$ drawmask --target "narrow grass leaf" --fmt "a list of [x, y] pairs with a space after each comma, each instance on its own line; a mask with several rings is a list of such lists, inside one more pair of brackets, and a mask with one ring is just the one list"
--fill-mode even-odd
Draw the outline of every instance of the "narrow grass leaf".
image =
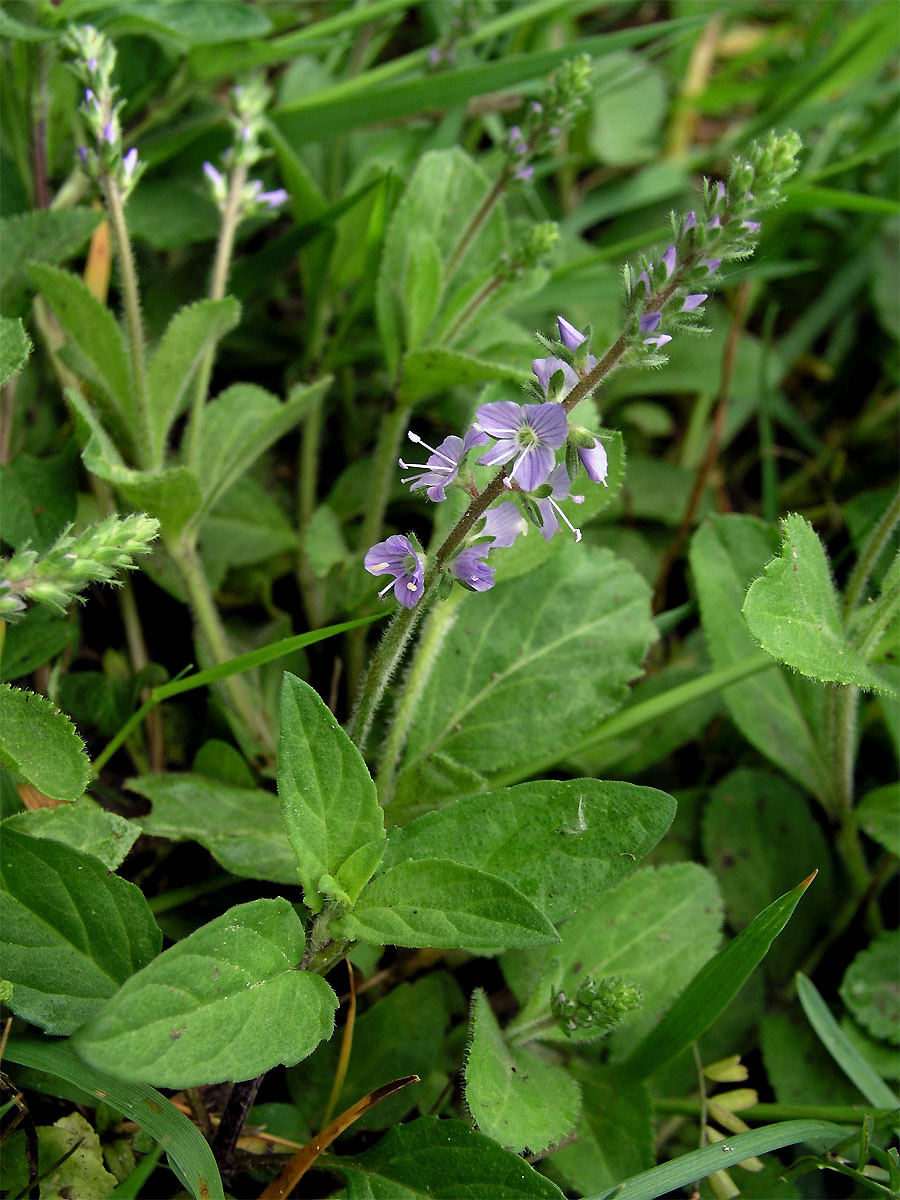
[[766, 954], [771, 944], [787, 923], [799, 900], [815, 876], [811, 876], [767, 908], [744, 930], [704, 965], [662, 1020], [644, 1039], [626, 1061], [629, 1078], [644, 1079], [696, 1041], [725, 1009]]
[[824, 1046], [844, 1072], [871, 1104], [881, 1108], [900, 1108], [900, 1097], [884, 1082], [871, 1065], [848, 1039], [832, 1015], [814, 984], [804, 975], [798, 972], [796, 976], [797, 993], [807, 1018]]
[[685, 1155], [626, 1180], [610, 1191], [590, 1196], [586, 1200], [653, 1200], [714, 1173], [735, 1166], [748, 1159], [780, 1148], [816, 1139], [833, 1143], [847, 1138], [847, 1129], [829, 1122], [810, 1120], [797, 1120], [777, 1123], [734, 1136]]
[[80, 1089], [130, 1118], [162, 1145], [183, 1176], [195, 1200], [224, 1200], [224, 1193], [216, 1162], [209, 1145], [197, 1127], [159, 1092], [145, 1084], [125, 1083], [114, 1077], [89, 1066], [77, 1057], [67, 1042], [59, 1041], [50, 1042], [24, 1037], [11, 1037], [5, 1046], [4, 1056], [12, 1062], [56, 1077]]

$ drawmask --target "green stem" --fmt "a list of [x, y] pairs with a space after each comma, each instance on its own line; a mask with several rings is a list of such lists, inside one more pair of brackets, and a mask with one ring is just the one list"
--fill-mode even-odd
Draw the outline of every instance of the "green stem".
[[859, 556], [848, 581], [844, 597], [843, 613], [845, 621], [860, 603], [872, 571], [877, 561], [900, 519], [900, 492], [898, 492], [871, 533]]
[[469, 322], [494, 292], [498, 290], [504, 280], [502, 276], [496, 275], [479, 290], [460, 314], [451, 327], [441, 339], [441, 344], [449, 345], [457, 335]]
[[390, 679], [393, 675], [418, 623], [434, 594], [440, 578], [439, 574], [432, 573], [416, 606], [410, 609], [400, 607], [392, 619], [370, 664], [355, 709], [348, 726], [348, 734], [362, 752], [376, 712]]
[[508, 163], [503, 169], [489, 192], [463, 231], [447, 262], [446, 269], [446, 279], [451, 278], [472, 242], [486, 221], [508, 185], [513, 173], [512, 167]]
[[553, 1014], [546, 1014], [518, 1026], [515, 1021], [511, 1022], [505, 1031], [506, 1041], [512, 1048], [524, 1045], [546, 1031], [559, 1031], [560, 1027], [559, 1022]]
[[406, 740], [420, 698], [432, 671], [437, 654], [455, 619], [457, 607], [464, 596], [462, 590], [458, 589], [432, 611], [424, 628], [385, 741], [376, 777], [376, 786], [381, 806], [386, 807], [393, 797], [395, 769]]
[[[218, 664], [225, 664], [234, 658], [193, 540], [183, 539], [175, 543], [169, 543], [169, 550], [178, 566], [187, 591], [194, 619], [214, 661]], [[224, 685], [235, 711], [245, 725], [251, 736], [270, 756], [274, 756], [275, 742], [261, 711], [242, 678], [236, 675], [230, 675], [224, 679]]]
[[[237, 227], [240, 221], [240, 209], [242, 193], [246, 182], [248, 167], [240, 162], [231, 172], [225, 206], [222, 217], [210, 284], [208, 298], [214, 301], [224, 298], [234, 245]], [[198, 367], [190, 416], [187, 429], [185, 458], [188, 466], [196, 471], [199, 467], [200, 439], [203, 409], [205, 405], [215, 356], [215, 346], [211, 345], [205, 350]]]
[[898, 612], [897, 585], [900, 574], [900, 556], [899, 554], [885, 579], [880, 593], [877, 599], [871, 602], [866, 611], [865, 618], [853, 640], [856, 647], [864, 658], [868, 661], [874, 652], [881, 638], [891, 623], [897, 618]]
[[146, 371], [139, 288], [133, 253], [126, 223], [121, 192], [107, 172], [103, 177], [102, 184], [119, 263], [123, 302], [130, 346], [137, 422], [136, 438], [139, 464], [143, 467], [159, 467], [153, 460], [152, 437], [146, 390]]

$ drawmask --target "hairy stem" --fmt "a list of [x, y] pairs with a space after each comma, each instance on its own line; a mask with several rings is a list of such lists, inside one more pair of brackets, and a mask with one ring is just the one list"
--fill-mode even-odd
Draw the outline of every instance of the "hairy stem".
[[861, 601], [872, 571], [876, 563], [900, 519], [900, 492], [898, 492], [871, 533], [852, 571], [845, 590], [843, 612], [845, 619], [849, 617]]
[[142, 467], [159, 467], [160, 463], [153, 461], [151, 430], [146, 391], [146, 368], [139, 288], [132, 248], [125, 218], [124, 206], [118, 186], [107, 171], [101, 180], [118, 257], [125, 315], [131, 355], [137, 424], [135, 433], [139, 462]]
[[410, 726], [423, 691], [430, 676], [438, 653], [455, 620], [456, 610], [464, 594], [458, 588], [449, 598], [435, 608], [430, 615], [420, 638], [410, 670], [404, 682], [402, 693], [385, 741], [376, 777], [376, 786], [380, 802], [383, 807], [388, 805], [393, 797], [394, 778], [397, 764], [404, 747]]
[[461, 330], [469, 323], [479, 310], [501, 285], [504, 279], [500, 276], [495, 275], [475, 294], [454, 322], [452, 326], [442, 338], [441, 343], [448, 346]]
[[[246, 181], [248, 167], [239, 163], [231, 172], [225, 206], [222, 217], [210, 284], [208, 298], [214, 301], [224, 298], [233, 251], [236, 232], [239, 223], [241, 195]], [[200, 436], [203, 409], [206, 401], [215, 355], [215, 347], [211, 344], [205, 351], [198, 367], [191, 410], [186, 437], [186, 451], [185, 458], [188, 466], [196, 470], [199, 464]]]

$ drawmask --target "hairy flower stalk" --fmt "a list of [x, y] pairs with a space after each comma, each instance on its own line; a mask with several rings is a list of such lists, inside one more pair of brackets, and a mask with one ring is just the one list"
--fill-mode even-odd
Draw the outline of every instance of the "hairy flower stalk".
[[[465, 469], [465, 439], [452, 463], [453, 485], [465, 487], [473, 498], [434, 556], [433, 565], [425, 570], [415, 600], [395, 616], [372, 663], [350, 726], [351, 735], [362, 747], [381, 698], [416, 625], [418, 606], [430, 600], [444, 574], [479, 592], [492, 587], [493, 575], [484, 562], [492, 546], [478, 546], [479, 535], [470, 536], [476, 524], [503, 497], [512, 497], [548, 540], [558, 529], [560, 515], [578, 542], [581, 535], [558, 505], [569, 496], [572, 481], [567, 464], [578, 461], [592, 482], [605, 482], [606, 461], [602, 443], [588, 429], [569, 427], [567, 416], [613, 369], [624, 364], [654, 366], [666, 361], [659, 351], [681, 330], [699, 330], [699, 318], [722, 263], [749, 257], [761, 230], [756, 215], [778, 203], [784, 181], [794, 172], [801, 141], [794, 133], [770, 136], [732, 164], [728, 185], [705, 181], [699, 209], [672, 218], [673, 240], [657, 261], [644, 261], [640, 271], [625, 269], [626, 315], [622, 333], [598, 359], [590, 351], [590, 332], [582, 332], [560, 315], [557, 342], [542, 339], [550, 354], [533, 362], [541, 403], [521, 406], [509, 400], [479, 407], [473, 431], [488, 434], [495, 445], [478, 459], [484, 465], [500, 465], [500, 470], [480, 492]], [[556, 453], [565, 445], [570, 450], [558, 465]], [[413, 478], [412, 487], [424, 486], [425, 475]], [[461, 553], [464, 557], [460, 569], [453, 568]]]

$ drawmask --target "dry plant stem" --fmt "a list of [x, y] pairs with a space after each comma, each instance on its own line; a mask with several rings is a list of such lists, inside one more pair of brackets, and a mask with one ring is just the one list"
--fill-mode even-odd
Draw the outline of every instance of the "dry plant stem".
[[354, 969], [349, 959], [345, 958], [349, 979], [348, 1008], [336, 1069], [330, 1094], [321, 1121], [321, 1126], [326, 1126], [330, 1120], [338, 1099], [342, 1091], [348, 1068], [352, 1049], [356, 1015], [356, 997]]
[[[216, 664], [224, 664], [234, 657], [232, 652], [193, 540], [188, 538], [168, 542], [169, 551], [178, 566], [187, 591], [193, 616]], [[236, 674], [225, 679], [223, 683], [236, 712], [256, 742], [270, 755], [275, 754], [275, 742], [259, 707], [253, 700], [242, 678]]]
[[195, 1087], [185, 1089], [185, 1094], [191, 1114], [207, 1141], [211, 1141], [214, 1132], [210, 1118], [199, 1089]]
[[139, 464], [143, 467], [159, 467], [159, 463], [152, 463], [152, 442], [146, 393], [146, 370], [139, 289], [133, 254], [125, 217], [121, 193], [109, 174], [105, 173], [102, 179], [102, 185], [117, 253], [131, 357], [137, 421], [136, 438]]
[[743, 283], [738, 291], [736, 304], [723, 357], [720, 394], [705, 455], [696, 474], [688, 502], [676, 535], [669, 547], [660, 570], [653, 597], [653, 613], [658, 614], [664, 605], [668, 580], [672, 568], [692, 526], [699, 502], [717, 458], [723, 433], [739, 337], [744, 325], [746, 305], [749, 292], [749, 284]]
[[695, 129], [700, 114], [694, 102], [705, 90], [713, 68], [717, 46], [722, 31], [723, 17], [718, 13], [709, 20], [693, 47], [684, 81], [674, 108], [674, 115], [665, 141], [664, 158], [682, 158], [687, 154], [694, 136]]
[[[239, 216], [241, 196], [247, 177], [247, 167], [240, 163], [232, 171], [216, 249], [208, 297], [212, 301], [221, 300], [225, 294]], [[215, 347], [210, 345], [204, 353], [198, 368], [190, 417], [187, 430], [186, 461], [188, 466], [196, 470], [198, 466], [202, 412], [206, 401], [215, 354]]]
[[231, 1093], [212, 1143], [212, 1150], [222, 1173], [226, 1177], [233, 1173], [235, 1148], [264, 1076], [264, 1073], [256, 1078], [234, 1084]]

